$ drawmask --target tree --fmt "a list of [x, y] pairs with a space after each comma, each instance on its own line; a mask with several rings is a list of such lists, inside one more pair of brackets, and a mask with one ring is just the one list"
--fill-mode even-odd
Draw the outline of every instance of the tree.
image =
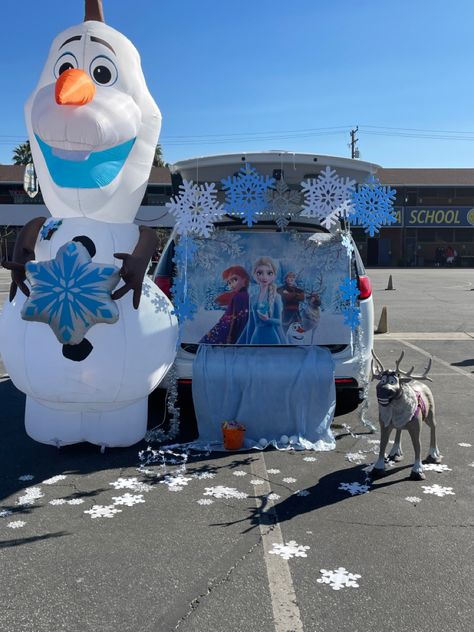
[[155, 149], [155, 153], [153, 161], [153, 166], [156, 167], [166, 167], [167, 165], [168, 164], [164, 162], [163, 158], [162, 149], [160, 143], [158, 143]]
[[14, 149], [12, 158], [13, 160], [13, 164], [18, 165], [26, 165], [29, 163], [33, 162], [31, 151], [30, 143], [31, 142], [27, 141], [19, 145]]

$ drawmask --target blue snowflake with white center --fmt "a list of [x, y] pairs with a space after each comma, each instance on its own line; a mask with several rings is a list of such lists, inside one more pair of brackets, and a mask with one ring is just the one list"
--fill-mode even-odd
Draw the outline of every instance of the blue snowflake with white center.
[[388, 225], [396, 222], [396, 214], [393, 206], [396, 194], [396, 190], [386, 186], [382, 186], [379, 181], [375, 176], [371, 175], [353, 194], [352, 201], [352, 211], [349, 215], [349, 220], [356, 224], [364, 227], [365, 231], [372, 237], [377, 233], [382, 225]]
[[341, 310], [344, 317], [344, 324], [348, 325], [354, 330], [360, 323], [360, 309], [357, 304], [358, 297], [360, 292], [357, 286], [357, 280], [346, 277], [343, 282], [339, 287], [342, 305]]
[[61, 344], [77, 344], [81, 342], [89, 328], [98, 323], [115, 323], [119, 317], [118, 309], [111, 297], [111, 292], [119, 281], [119, 269], [115, 266], [94, 263], [85, 247], [79, 242], [68, 242], [59, 249], [54, 259], [47, 261], [32, 261], [25, 264], [26, 275], [31, 287], [30, 295], [22, 309], [21, 315], [24, 320], [48, 323]]
[[264, 176], [258, 173], [250, 164], [246, 163], [240, 170], [238, 174], [221, 180], [223, 188], [226, 192], [226, 200], [225, 207], [227, 212], [232, 215], [236, 215], [243, 218], [243, 222], [249, 226], [251, 226], [258, 221], [257, 216], [265, 211], [268, 205], [267, 192], [275, 183], [275, 179], [268, 176]]

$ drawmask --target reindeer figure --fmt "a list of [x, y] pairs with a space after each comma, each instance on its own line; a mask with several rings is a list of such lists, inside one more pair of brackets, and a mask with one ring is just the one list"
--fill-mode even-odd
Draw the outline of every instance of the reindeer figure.
[[440, 463], [441, 458], [436, 441], [435, 407], [433, 395], [429, 387], [420, 380], [432, 381], [427, 375], [431, 367], [431, 359], [422, 375], [416, 376], [412, 374], [414, 366], [406, 373], [399, 368], [405, 352], [402, 352], [396, 363], [396, 370], [387, 370], [372, 350], [372, 355], [376, 362], [378, 373], [374, 368], [374, 363], [372, 359], [372, 378], [379, 381], [376, 388], [377, 398], [379, 406], [379, 420], [381, 433], [379, 457], [372, 469], [372, 476], [380, 476], [384, 474], [385, 468], [385, 452], [392, 430], [396, 428], [396, 438], [389, 458], [397, 461], [402, 459], [401, 441], [401, 431], [405, 428], [409, 433], [412, 441], [415, 454], [415, 460], [410, 476], [410, 480], [425, 480], [421, 458], [421, 445], [420, 440], [422, 421], [426, 422], [430, 429], [430, 450], [425, 462], [434, 463]]

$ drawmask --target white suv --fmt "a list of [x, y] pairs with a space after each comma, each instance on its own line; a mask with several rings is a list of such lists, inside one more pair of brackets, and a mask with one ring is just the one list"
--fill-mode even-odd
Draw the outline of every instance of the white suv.
[[[221, 179], [234, 174], [246, 163], [252, 164], [261, 174], [284, 179], [287, 186], [297, 188], [302, 180], [317, 176], [320, 170], [328, 165], [336, 169], [338, 175], [350, 177], [360, 182], [377, 169], [377, 165], [349, 159], [303, 154], [284, 154], [280, 152], [266, 152], [255, 154], [236, 154], [187, 160], [176, 164], [172, 167], [175, 192], [182, 178], [202, 182], [215, 182], [218, 189]], [[324, 345], [331, 350], [335, 366], [336, 398], [336, 415], [344, 414], [356, 409], [363, 399], [364, 390], [369, 378], [373, 340], [373, 304], [370, 280], [366, 275], [362, 261], [354, 243], [354, 250], [351, 263], [352, 277], [357, 279], [361, 320], [357, 344], [346, 343]], [[194, 415], [191, 392], [194, 359], [199, 345], [182, 342], [176, 358], [179, 401], [182, 417], [194, 423]], [[175, 270], [173, 262], [176, 234], [174, 229], [154, 273], [154, 281], [169, 296]], [[311, 219], [298, 216], [286, 229], [309, 234], [327, 231]], [[246, 229], [241, 220], [234, 217], [229, 217], [215, 225], [220, 229], [242, 231]], [[276, 224], [264, 217], [256, 227], [271, 231], [278, 231]], [[157, 397], [163, 397], [163, 391], [168, 385], [165, 378], [158, 390]], [[188, 437], [193, 438], [191, 428]], [[219, 192], [223, 199], [225, 192]]]

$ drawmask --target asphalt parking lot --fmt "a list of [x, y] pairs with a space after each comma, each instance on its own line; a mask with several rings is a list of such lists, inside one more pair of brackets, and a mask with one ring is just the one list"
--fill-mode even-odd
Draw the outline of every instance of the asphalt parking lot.
[[[375, 349], [384, 364], [392, 366], [403, 349], [406, 365], [421, 370], [430, 358], [443, 467], [426, 472], [426, 481], [409, 481], [413, 453], [408, 436], [404, 438], [405, 460], [387, 469], [386, 477], [372, 481], [363, 469], [376, 459], [378, 432], [372, 434], [356, 412], [335, 419], [336, 450], [324, 453], [267, 451], [256, 453], [188, 455], [179, 447], [155, 455], [155, 461], [140, 469], [139, 453], [147, 444], [100, 453], [99, 448], [84, 444], [57, 449], [30, 441], [23, 429], [24, 398], [5, 375], [0, 381], [0, 472], [0, 631], [11, 632], [131, 632], [330, 632], [431, 632], [433, 628], [449, 632], [471, 632], [474, 613], [472, 597], [473, 561], [474, 434], [472, 429], [474, 372], [474, 269], [371, 269], [377, 324], [383, 307], [387, 307], [389, 332], [376, 336]], [[7, 273], [0, 269], [0, 303], [5, 300], [8, 284]], [[376, 422], [377, 410], [372, 384], [367, 417]], [[427, 454], [428, 432], [422, 435], [423, 454]], [[395, 290], [386, 291], [390, 274]]]

